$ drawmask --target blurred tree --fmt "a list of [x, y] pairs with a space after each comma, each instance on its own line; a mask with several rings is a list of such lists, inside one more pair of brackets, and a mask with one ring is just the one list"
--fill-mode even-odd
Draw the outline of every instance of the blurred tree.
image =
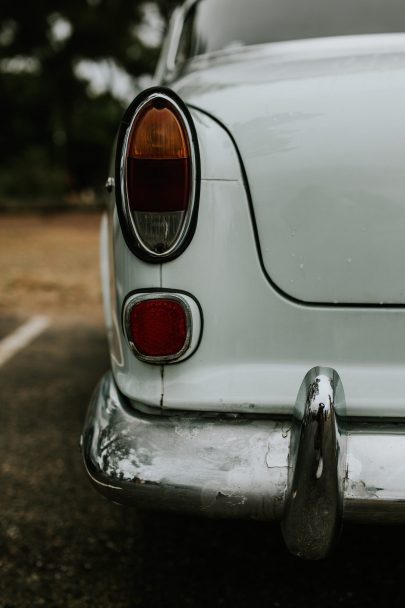
[[[0, 197], [38, 197], [46, 195], [62, 195], [87, 188], [100, 189], [106, 176], [111, 145], [125, 104], [136, 92], [136, 78], [144, 74], [152, 73], [158, 55], [160, 38], [170, 13], [177, 0], [157, 0], [148, 3], [125, 0], [41, 0], [35, 3], [2, 0], [0, 7], [0, 112], [2, 126], [0, 132]], [[146, 28], [148, 18], [155, 23]]]

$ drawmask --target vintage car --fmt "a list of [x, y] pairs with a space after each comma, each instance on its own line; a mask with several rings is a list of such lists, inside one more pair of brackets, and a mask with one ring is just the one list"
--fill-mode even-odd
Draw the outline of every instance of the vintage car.
[[174, 12], [156, 74], [156, 86], [137, 95], [123, 117], [116, 142], [115, 163], [107, 182], [109, 202], [101, 233], [102, 284], [112, 369], [103, 377], [91, 400], [82, 438], [85, 465], [91, 480], [101, 493], [118, 503], [217, 516], [280, 520], [286, 544], [293, 553], [312, 560], [326, 556], [338, 536], [343, 521], [405, 521], [405, 5], [402, 0], [190, 0]]

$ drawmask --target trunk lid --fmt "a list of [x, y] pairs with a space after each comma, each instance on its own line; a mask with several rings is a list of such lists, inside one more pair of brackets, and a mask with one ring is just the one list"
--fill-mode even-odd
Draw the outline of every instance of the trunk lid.
[[264, 267], [270, 279], [286, 296], [308, 303], [343, 304], [405, 304], [405, 34], [333, 38], [262, 45], [231, 54], [196, 60], [190, 70], [176, 86], [177, 91], [190, 103], [216, 117], [232, 133], [242, 158], [248, 180]]

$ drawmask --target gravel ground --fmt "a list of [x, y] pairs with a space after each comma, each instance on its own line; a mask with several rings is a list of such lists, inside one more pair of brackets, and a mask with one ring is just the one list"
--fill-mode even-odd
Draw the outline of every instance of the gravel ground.
[[0, 215], [0, 251], [2, 266], [0, 277], [0, 312], [4, 315], [17, 312], [24, 315], [36, 313], [47, 313], [53, 316], [83, 319], [100, 323], [102, 319], [101, 299], [99, 280], [98, 245], [100, 213], [72, 213], [36, 215], [18, 214]]

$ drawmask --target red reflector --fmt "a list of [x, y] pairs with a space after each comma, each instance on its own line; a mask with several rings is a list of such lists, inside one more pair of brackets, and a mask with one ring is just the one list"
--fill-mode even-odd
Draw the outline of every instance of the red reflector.
[[178, 302], [172, 299], [160, 299], [156, 298], [146, 300], [136, 303], [130, 312], [129, 323], [130, 337], [137, 351], [143, 356], [158, 357], [168, 357], [180, 353], [185, 347], [188, 336], [187, 316], [184, 307]]

